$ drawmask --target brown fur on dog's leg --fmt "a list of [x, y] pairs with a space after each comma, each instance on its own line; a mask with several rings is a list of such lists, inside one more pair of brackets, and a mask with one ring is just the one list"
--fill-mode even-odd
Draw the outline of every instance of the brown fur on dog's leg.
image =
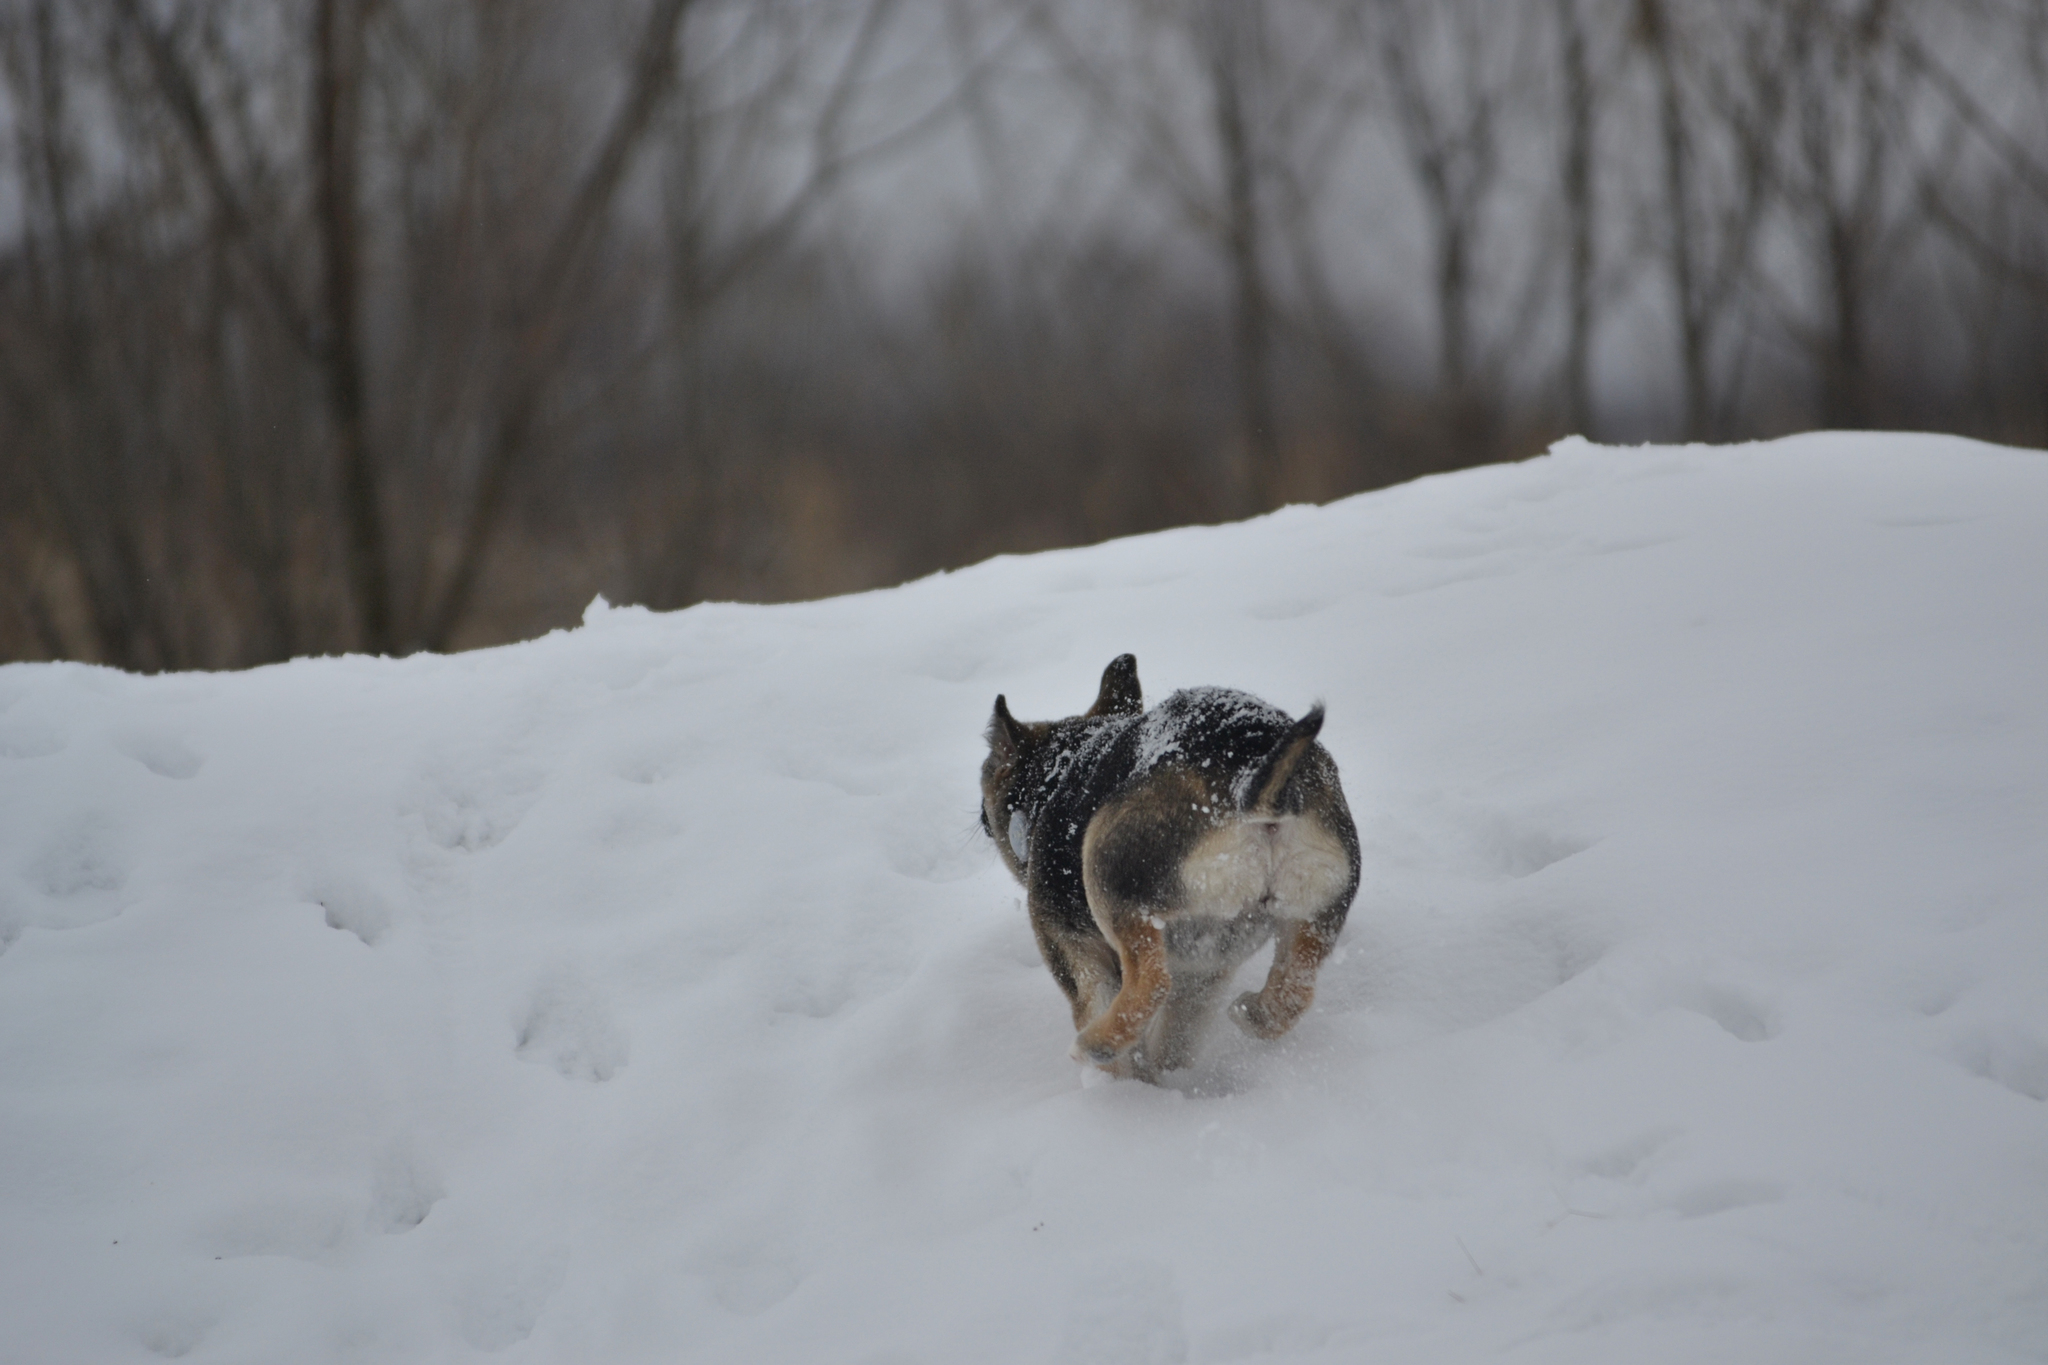
[[1111, 1062], [1136, 1044], [1172, 986], [1166, 961], [1163, 929], [1148, 917], [1119, 928], [1117, 947], [1121, 961], [1122, 985], [1106, 1013], [1081, 1030], [1076, 1043], [1082, 1053], [1099, 1064]]
[[1289, 1031], [1312, 1002], [1317, 971], [1334, 946], [1335, 934], [1312, 921], [1282, 920], [1276, 927], [1274, 960], [1263, 990], [1241, 994], [1229, 1009], [1229, 1016], [1247, 1033], [1264, 1040], [1276, 1039]]
[[1067, 997], [1077, 1032], [1106, 1012], [1120, 984], [1117, 959], [1108, 944], [1097, 938], [1093, 944], [1065, 939], [1054, 931], [1055, 920], [1042, 916], [1033, 919], [1034, 935], [1043, 961]]

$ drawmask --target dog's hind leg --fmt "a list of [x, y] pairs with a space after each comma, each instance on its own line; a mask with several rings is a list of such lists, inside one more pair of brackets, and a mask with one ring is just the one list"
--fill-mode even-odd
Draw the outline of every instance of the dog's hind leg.
[[1051, 915], [1033, 913], [1033, 929], [1041, 957], [1067, 997], [1077, 1032], [1107, 1011], [1118, 990], [1120, 979], [1116, 955], [1099, 934], [1091, 933], [1085, 937], [1059, 925]]
[[1089, 1060], [1107, 1066], [1138, 1044], [1173, 986], [1166, 959], [1163, 927], [1155, 917], [1136, 914], [1117, 917], [1114, 936], [1121, 966], [1121, 986], [1107, 1011], [1080, 1030], [1075, 1044], [1078, 1052]]
[[1105, 943], [1097, 942], [1082, 948], [1075, 944], [1069, 958], [1076, 986], [1071, 999], [1075, 1027], [1078, 1032], [1106, 1014], [1112, 1006], [1119, 992], [1122, 980], [1117, 959]]
[[1284, 919], [1276, 922], [1274, 959], [1265, 984], [1260, 991], [1242, 993], [1230, 1007], [1229, 1016], [1246, 1032], [1261, 1039], [1272, 1040], [1286, 1034], [1312, 1002], [1317, 971], [1336, 943], [1337, 929], [1321, 920]]
[[1287, 1033], [1313, 1001], [1318, 970], [1334, 948], [1359, 883], [1355, 835], [1341, 798], [1325, 787], [1325, 807], [1302, 818], [1272, 822], [1269, 846], [1273, 857], [1269, 902], [1275, 942], [1273, 962], [1262, 990], [1241, 994], [1229, 1009], [1230, 1017], [1247, 1033], [1268, 1041]]
[[1083, 840], [1083, 880], [1089, 912], [1104, 941], [1116, 951], [1121, 985], [1108, 1009], [1081, 1029], [1076, 1040], [1077, 1055], [1115, 1070], [1121, 1065], [1142, 1076], [1151, 1068], [1151, 1060], [1139, 1055], [1154, 1017], [1168, 999], [1174, 984], [1166, 947], [1166, 919], [1182, 910], [1181, 865], [1205, 818], [1193, 814], [1199, 784], [1184, 778], [1180, 787], [1162, 786], [1156, 781], [1109, 802], [1091, 819]]

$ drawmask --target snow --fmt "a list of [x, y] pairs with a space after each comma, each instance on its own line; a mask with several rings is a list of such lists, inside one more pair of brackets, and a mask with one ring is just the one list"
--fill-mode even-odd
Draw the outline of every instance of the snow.
[[[582, 629], [466, 656], [302, 661], [243, 674], [141, 678], [74, 664], [0, 668], [0, 1361], [1125, 1362], [2020, 1362], [2048, 1354], [2048, 458], [1946, 438], [1831, 434], [1736, 448], [1589, 447], [1248, 522], [1013, 559], [841, 601], [658, 614], [594, 604]], [[983, 727], [999, 690], [1025, 720], [1073, 714], [1126, 649], [1154, 701], [1180, 686], [1237, 686], [1298, 715], [1318, 697], [1365, 850], [1365, 883], [1312, 1011], [1276, 1045], [1217, 1028], [1202, 1062], [1164, 1087], [1092, 1080], [1068, 1060], [1069, 1018], [975, 809]]]

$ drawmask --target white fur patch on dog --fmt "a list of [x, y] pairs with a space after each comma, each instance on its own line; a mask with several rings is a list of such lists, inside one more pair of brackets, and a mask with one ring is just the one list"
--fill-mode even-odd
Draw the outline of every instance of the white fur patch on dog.
[[1281, 918], [1306, 918], [1331, 901], [1349, 878], [1345, 849], [1318, 821], [1290, 817], [1273, 820], [1244, 820], [1220, 827], [1197, 844], [1180, 870], [1192, 913], [1226, 918], [1271, 897], [1271, 913]]

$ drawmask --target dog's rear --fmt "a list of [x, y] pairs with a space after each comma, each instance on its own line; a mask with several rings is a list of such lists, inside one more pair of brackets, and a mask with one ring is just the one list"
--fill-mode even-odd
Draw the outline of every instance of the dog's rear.
[[[1324, 714], [1319, 706], [1296, 722], [1247, 694], [1219, 688], [1176, 693], [1155, 710], [1088, 732], [1093, 798], [1086, 803], [1078, 853], [1086, 920], [1062, 903], [1056, 877], [1030, 877], [1021, 857], [1013, 868], [1025, 880], [1042, 952], [1076, 1007], [1077, 1053], [1113, 1071], [1145, 1075], [1186, 1065], [1235, 970], [1270, 937], [1276, 941], [1274, 963], [1262, 990], [1241, 994], [1229, 1013], [1248, 1033], [1271, 1039], [1290, 1029], [1313, 998], [1313, 980], [1344, 922], [1360, 876], [1357, 837], [1330, 756], [1317, 741]], [[1135, 664], [1125, 655], [1105, 673], [1104, 694], [1136, 699]], [[1015, 809], [1014, 794], [992, 786], [985, 766], [985, 823], [994, 807]], [[1074, 764], [1063, 759], [1056, 782], [1072, 782]], [[1049, 862], [1057, 860], [1057, 838], [1045, 839]]]
[[1241, 1028], [1266, 1039], [1288, 1031], [1313, 999], [1313, 979], [1341, 929], [1358, 881], [1357, 839], [1329, 756], [1316, 741], [1324, 717], [1320, 707], [1294, 722], [1244, 694], [1207, 689], [1173, 696], [1157, 713], [1171, 753], [1106, 803], [1091, 821], [1083, 851], [1089, 906], [1103, 935], [1118, 948], [1123, 981], [1115, 1001], [1079, 1033], [1076, 1049], [1099, 1064], [1165, 1071], [1187, 1065], [1233, 974], [1269, 937], [1275, 940], [1275, 960], [1263, 990], [1242, 994], [1230, 1009]]

